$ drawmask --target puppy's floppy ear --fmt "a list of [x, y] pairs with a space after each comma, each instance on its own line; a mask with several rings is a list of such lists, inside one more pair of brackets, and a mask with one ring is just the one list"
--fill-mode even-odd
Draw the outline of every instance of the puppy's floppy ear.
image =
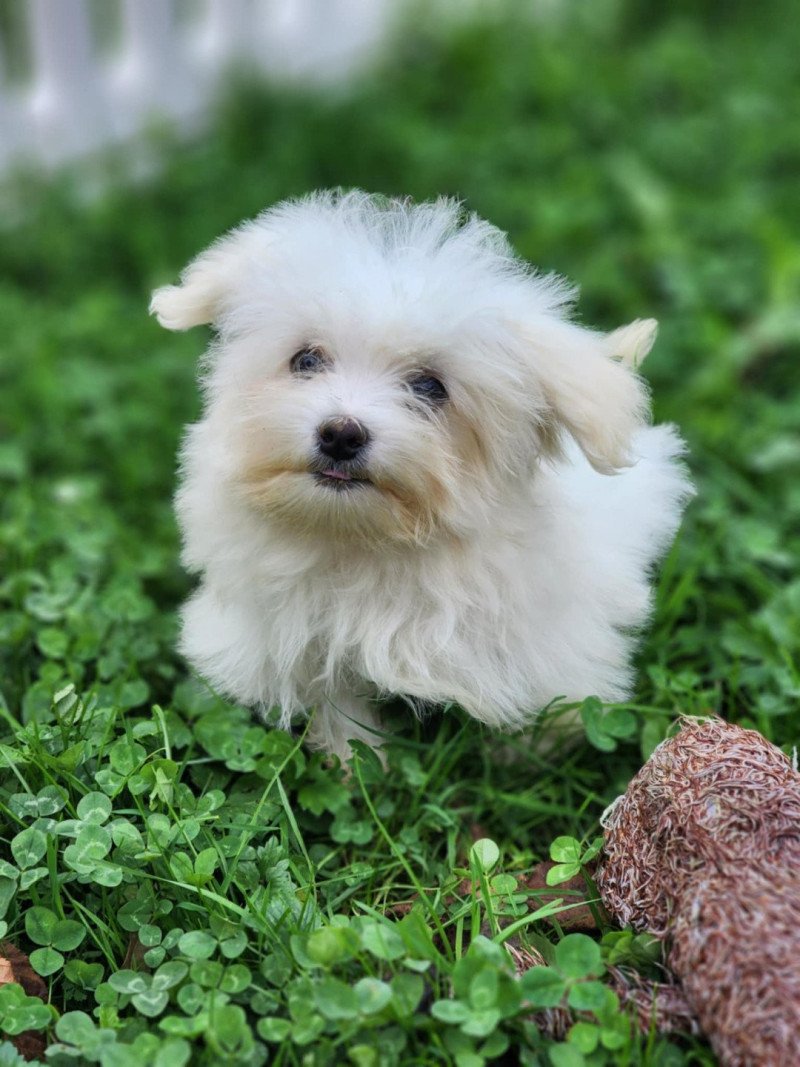
[[197, 325], [214, 323], [225, 310], [247, 270], [264, 250], [267, 235], [250, 222], [224, 236], [195, 258], [182, 272], [180, 284], [161, 287], [154, 291], [149, 308], [150, 313], [155, 315], [161, 326], [171, 330], [186, 330]]
[[630, 451], [634, 434], [649, 418], [649, 402], [645, 384], [629, 365], [648, 350], [654, 336], [653, 324], [634, 323], [607, 336], [558, 320], [550, 319], [540, 325], [531, 341], [535, 351], [535, 368], [546, 406], [545, 418], [550, 417], [556, 428], [565, 428], [573, 437], [593, 467], [600, 473], [611, 474], [634, 462]]
[[606, 335], [605, 342], [607, 352], [612, 356], [618, 358], [625, 364], [635, 370], [639, 367], [651, 350], [657, 336], [658, 324], [655, 319], [638, 319]]

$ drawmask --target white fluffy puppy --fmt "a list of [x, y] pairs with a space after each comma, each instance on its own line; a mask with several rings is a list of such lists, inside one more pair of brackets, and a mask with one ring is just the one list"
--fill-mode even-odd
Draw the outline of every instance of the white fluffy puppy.
[[375, 699], [396, 693], [417, 702], [456, 702], [490, 727], [519, 728], [555, 697], [621, 700], [630, 692], [632, 644], [650, 609], [650, 568], [674, 535], [688, 490], [675, 429], [647, 426], [649, 398], [634, 368], [653, 342], [655, 322], [636, 322], [607, 336], [569, 322], [564, 314], [574, 293], [560, 278], [538, 275], [516, 257], [502, 233], [448, 199], [416, 205], [357, 193], [320, 193], [276, 206], [222, 238], [189, 265], [179, 285], [156, 290], [151, 309], [170, 330], [213, 322], [217, 337], [205, 360], [205, 416], [187, 432], [177, 504], [186, 566], [203, 578], [183, 612], [182, 652], [225, 695], [262, 709], [280, 706], [282, 725], [314, 708], [308, 741], [345, 759], [352, 739], [381, 743]]

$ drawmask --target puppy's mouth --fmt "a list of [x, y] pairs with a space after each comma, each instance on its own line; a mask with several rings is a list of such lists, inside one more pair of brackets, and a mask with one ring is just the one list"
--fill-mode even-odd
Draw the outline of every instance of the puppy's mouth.
[[334, 492], [344, 492], [369, 486], [373, 483], [366, 475], [364, 471], [334, 463], [329, 466], [315, 469], [311, 472], [317, 484], [322, 485]]

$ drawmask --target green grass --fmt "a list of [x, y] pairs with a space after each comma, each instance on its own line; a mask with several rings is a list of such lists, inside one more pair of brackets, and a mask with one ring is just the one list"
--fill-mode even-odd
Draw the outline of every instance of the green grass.
[[[800, 376], [796, 365], [798, 339], [800, 110], [795, 87], [799, 26], [788, 4], [727, 6], [678, 4], [665, 8], [603, 0], [537, 26], [513, 19], [409, 36], [385, 69], [345, 96], [236, 90], [203, 141], [189, 148], [161, 139], [165, 165], [150, 183], [131, 188], [113, 179], [99, 199], [82, 196], [80, 172], [40, 189], [30, 178], [10, 192], [27, 200], [25, 220], [4, 234], [0, 249], [2, 342], [0, 786], [0, 915], [7, 938], [30, 953], [49, 986], [52, 1010], [0, 992], [0, 1029], [38, 1028], [63, 1044], [53, 1063], [156, 1064], [457, 1064], [712, 1064], [714, 1055], [696, 1039], [632, 1036], [624, 1014], [597, 988], [594, 950], [541, 917], [516, 882], [562, 835], [592, 842], [602, 812], [681, 712], [717, 711], [789, 748], [799, 739]], [[453, 708], [418, 724], [399, 713], [388, 775], [362, 752], [349, 782], [290, 737], [219, 701], [189, 674], [174, 650], [176, 606], [187, 592], [170, 505], [178, 435], [199, 409], [194, 377], [202, 337], [164, 334], [146, 314], [148, 295], [221, 231], [287, 194], [338, 184], [422, 197], [451, 192], [505, 229], [524, 256], [581, 283], [584, 321], [608, 328], [645, 314], [662, 320], [660, 339], [646, 366], [658, 418], [678, 421], [689, 442], [699, 492], [660, 578], [657, 614], [640, 654], [636, 700], [567, 752], [540, 756], [522, 739], [510, 763], [506, 746]], [[525, 917], [518, 936], [561, 968], [555, 994], [598, 1005], [572, 1041], [558, 1046], [538, 1036], [498, 948], [502, 924]], [[475, 834], [497, 843], [494, 851], [470, 850]], [[474, 887], [454, 893], [466, 870]], [[415, 905], [399, 922], [395, 904]]]

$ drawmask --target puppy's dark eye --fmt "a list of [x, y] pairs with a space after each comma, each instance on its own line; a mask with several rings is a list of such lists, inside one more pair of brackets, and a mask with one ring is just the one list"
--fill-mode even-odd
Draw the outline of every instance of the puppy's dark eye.
[[313, 348], [306, 348], [295, 353], [290, 362], [290, 369], [293, 374], [304, 375], [308, 375], [316, 373], [324, 368], [327, 364], [327, 360], [324, 354], [320, 350]]
[[442, 405], [448, 398], [448, 393], [443, 383], [435, 376], [423, 373], [409, 379], [408, 384], [415, 396], [433, 405]]

